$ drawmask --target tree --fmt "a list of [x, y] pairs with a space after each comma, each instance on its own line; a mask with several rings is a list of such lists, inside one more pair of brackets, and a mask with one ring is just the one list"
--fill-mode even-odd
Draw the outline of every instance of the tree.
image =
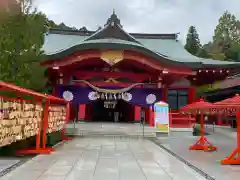
[[227, 47], [232, 42], [240, 44], [240, 21], [236, 19], [236, 17], [228, 12], [227, 10], [219, 19], [219, 22], [214, 31], [213, 41], [214, 43], [218, 43], [220, 46], [224, 48], [225, 44]]
[[62, 22], [63, 23], [61, 23], [55, 27], [62, 30], [76, 30], [78, 29], [74, 27], [70, 27], [66, 25]]
[[236, 19], [236, 17], [227, 11], [219, 18], [219, 22], [215, 29], [213, 39], [213, 44], [219, 48], [220, 52], [224, 54], [225, 58], [225, 60], [239, 60], [239, 56], [240, 34], [240, 21]]
[[225, 54], [225, 60], [238, 61], [239, 63], [240, 59], [240, 44], [232, 43], [231, 44], [230, 48], [227, 49], [224, 54]]
[[209, 58], [210, 56], [206, 50], [205, 48], [199, 48], [197, 53], [196, 56], [198, 57], [205, 58]]
[[200, 39], [199, 41], [199, 36], [195, 27], [194, 26], [190, 26], [190, 28], [189, 28], [187, 36], [186, 41], [185, 49], [190, 53], [194, 55], [196, 55], [200, 48], [201, 48]]
[[0, 79], [4, 81], [13, 83], [23, 87], [32, 89], [40, 91], [45, 87], [47, 80], [44, 75], [45, 70], [40, 64], [40, 63], [44, 56], [44, 52], [41, 49], [44, 42], [44, 35], [47, 29], [46, 25], [47, 19], [45, 15], [36, 11], [30, 12], [31, 6], [31, 0], [21, 0], [19, 6], [20, 4], [21, 9], [18, 13], [10, 14], [7, 11], [6, 13], [8, 17], [5, 21], [1, 21], [0, 26], [0, 67]]

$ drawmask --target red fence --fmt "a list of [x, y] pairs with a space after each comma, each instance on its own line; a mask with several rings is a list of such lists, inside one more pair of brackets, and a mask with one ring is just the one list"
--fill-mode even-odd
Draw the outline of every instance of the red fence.
[[[14, 92], [18, 97], [10, 98], [6, 96], [0, 96], [0, 147], [5, 146], [15, 142], [20, 141], [26, 139], [30, 137], [36, 136], [36, 145], [34, 148], [19, 150], [18, 153], [23, 154], [30, 154], [49, 153], [55, 149], [51, 148], [47, 148], [46, 145], [47, 133], [58, 131], [62, 131], [62, 139], [65, 140], [69, 139], [65, 137], [65, 126], [68, 121], [69, 117], [69, 103], [63, 99], [44, 94], [39, 93], [0, 81], [0, 91], [9, 92]], [[26, 99], [26, 94], [30, 99]]]

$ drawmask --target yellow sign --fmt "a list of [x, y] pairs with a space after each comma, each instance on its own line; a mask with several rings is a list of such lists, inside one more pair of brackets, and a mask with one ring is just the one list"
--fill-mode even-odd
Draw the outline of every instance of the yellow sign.
[[112, 66], [113, 65], [123, 60], [123, 51], [103, 51], [101, 54], [101, 59], [108, 63], [108, 64]]

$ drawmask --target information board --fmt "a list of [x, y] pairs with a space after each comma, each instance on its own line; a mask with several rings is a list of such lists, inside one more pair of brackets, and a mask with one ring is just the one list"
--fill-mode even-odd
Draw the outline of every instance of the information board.
[[162, 132], [169, 133], [169, 107], [167, 103], [161, 101], [154, 104], [154, 113], [155, 127], [157, 128], [158, 132]]

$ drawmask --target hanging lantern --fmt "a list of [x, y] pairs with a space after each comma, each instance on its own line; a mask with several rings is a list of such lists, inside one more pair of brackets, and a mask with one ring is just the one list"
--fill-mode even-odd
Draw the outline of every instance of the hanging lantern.
[[105, 97], [103, 93], [101, 95], [101, 99], [105, 99]]
[[122, 99], [122, 95], [120, 94], [118, 94], [118, 98], [119, 100]]
[[100, 95], [97, 91], [96, 93], [96, 98], [99, 99], [100, 97]]
[[112, 94], [110, 94], [109, 97], [110, 100], [114, 99], [113, 98]]

